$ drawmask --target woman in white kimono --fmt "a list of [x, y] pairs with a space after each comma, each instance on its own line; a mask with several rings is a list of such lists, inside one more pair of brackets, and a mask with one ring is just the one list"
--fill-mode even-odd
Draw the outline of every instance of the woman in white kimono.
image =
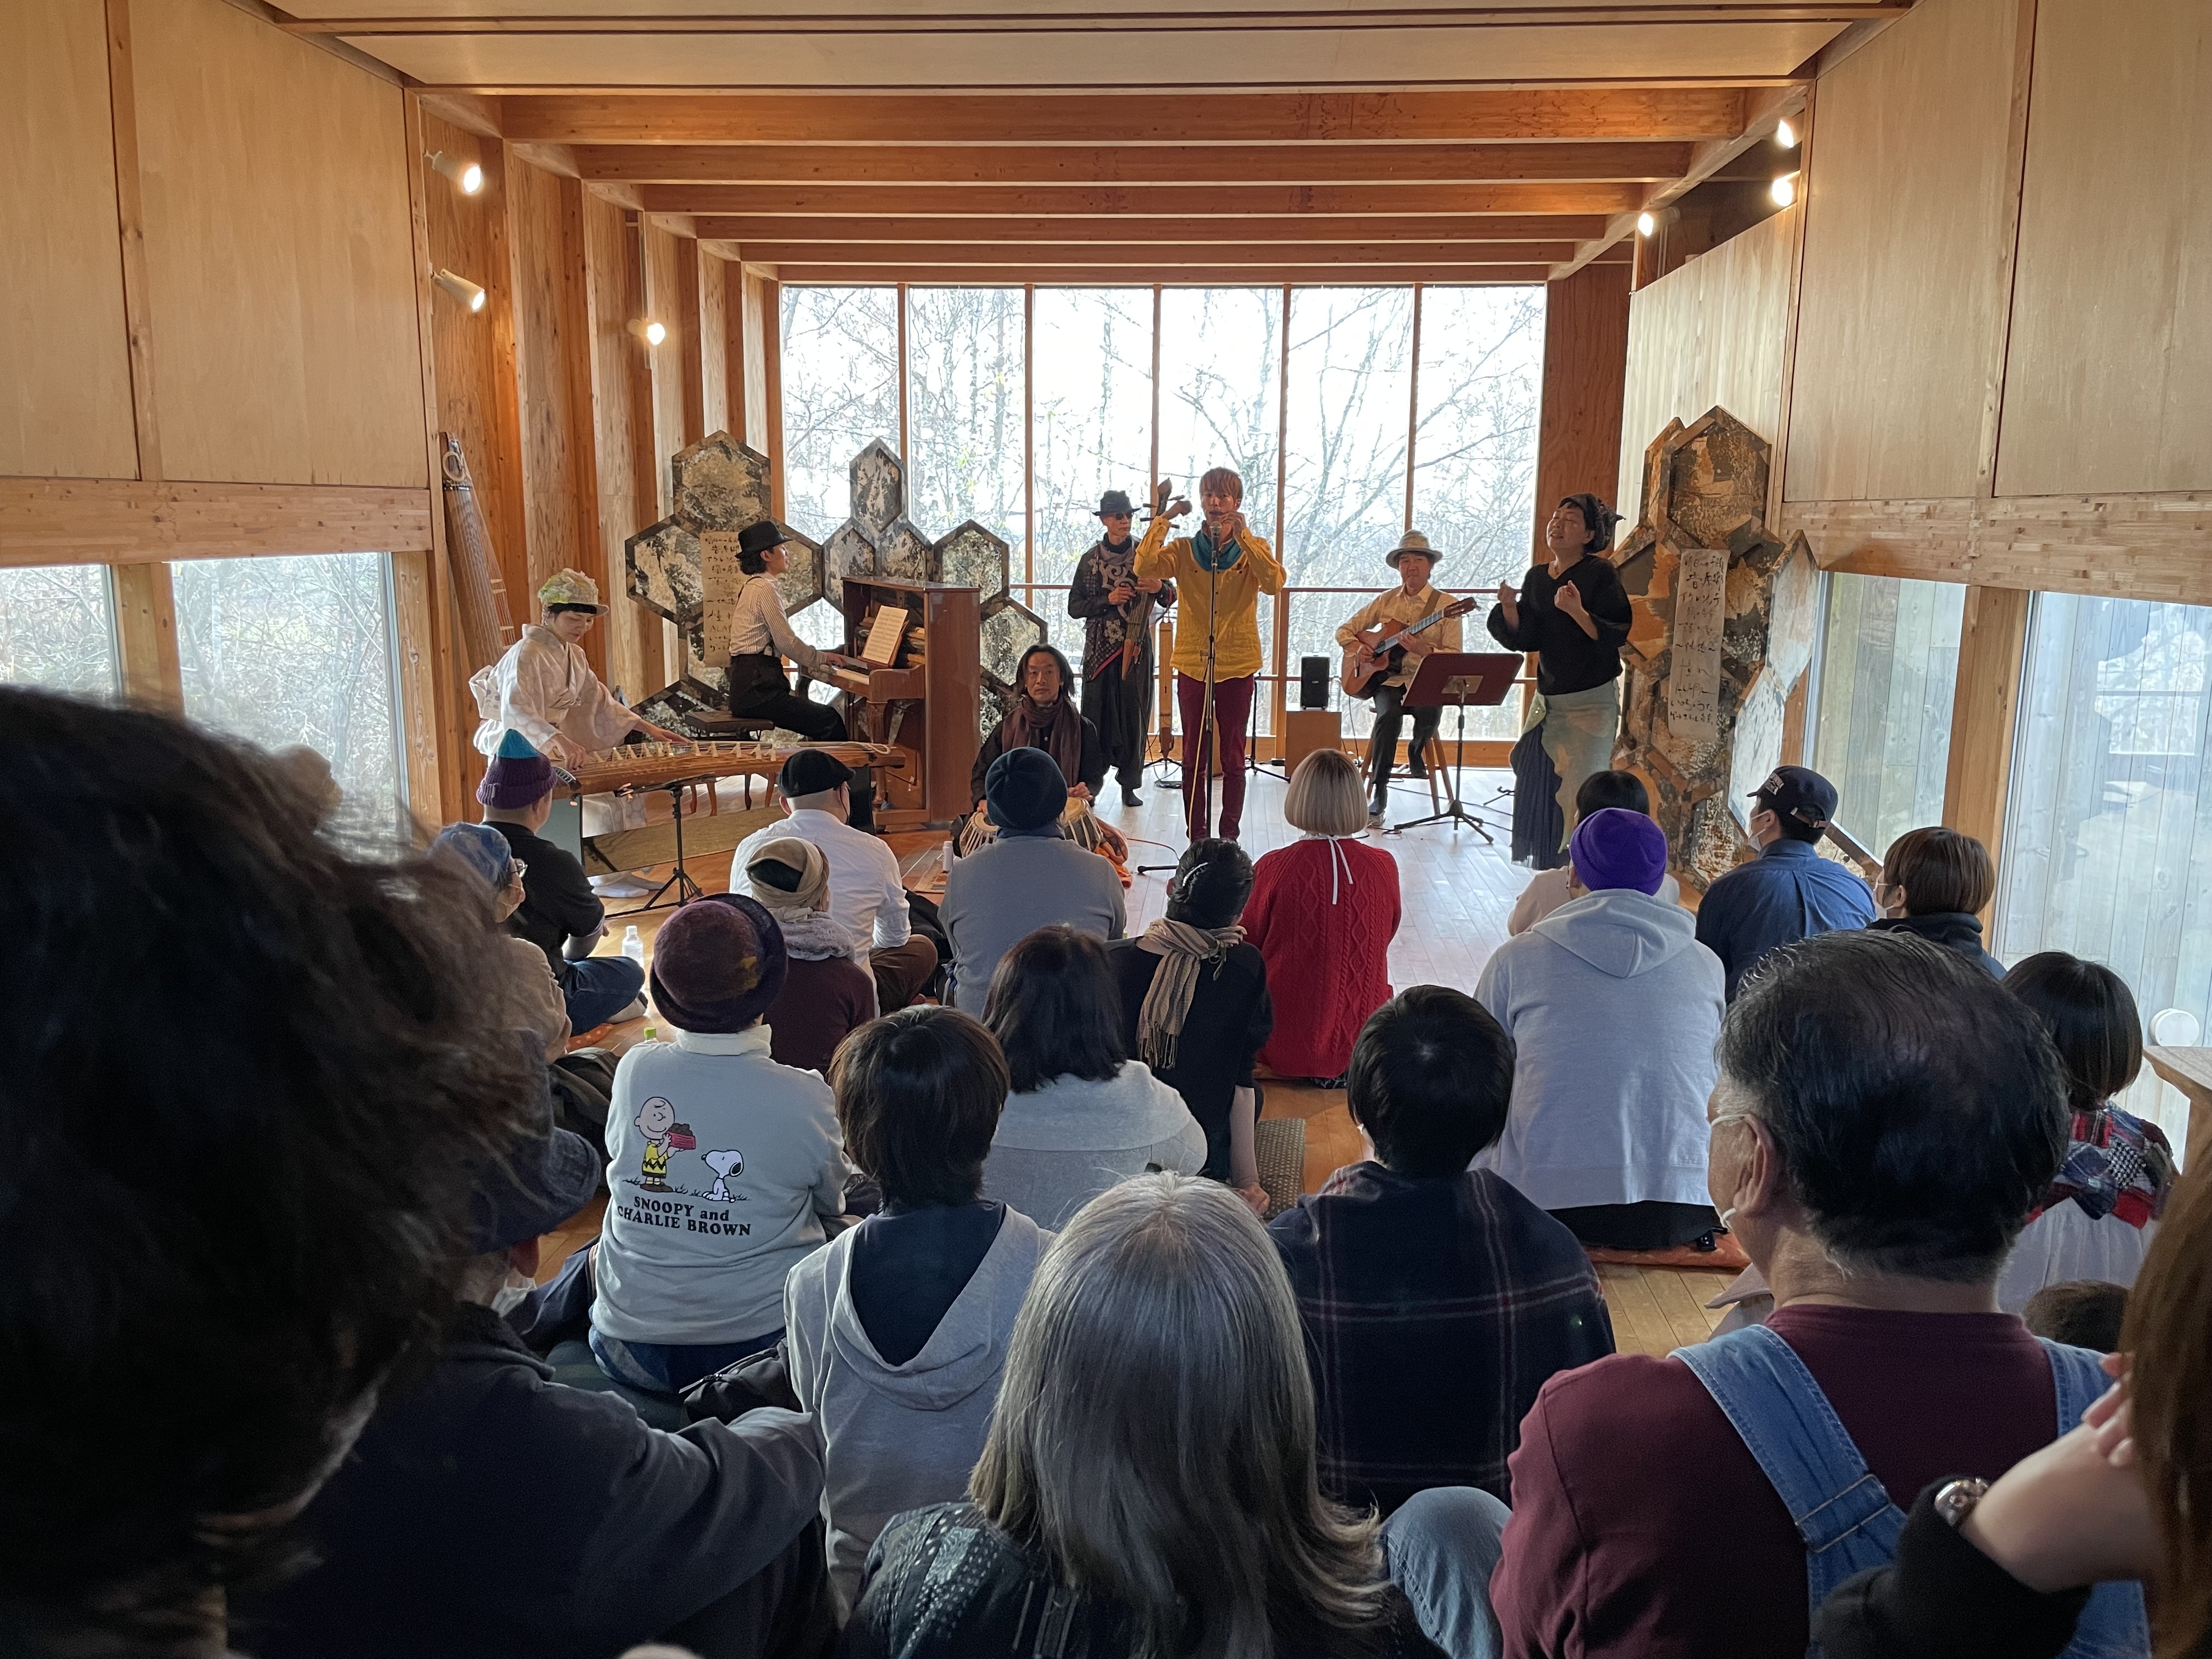
[[[518, 731], [556, 766], [573, 766], [591, 752], [617, 746], [635, 732], [654, 740], [681, 741], [682, 736], [647, 720], [618, 701], [592, 671], [580, 643], [605, 610], [595, 581], [580, 571], [565, 568], [540, 587], [541, 622], [524, 626], [520, 637], [495, 665], [480, 671], [469, 682], [482, 720], [472, 741], [487, 757], [495, 753], [506, 730]], [[627, 817], [612, 795], [586, 796], [581, 832], [588, 837], [642, 824], [641, 806]], [[633, 896], [650, 890], [650, 884], [631, 877], [599, 874], [592, 878], [593, 888], [605, 896]]]

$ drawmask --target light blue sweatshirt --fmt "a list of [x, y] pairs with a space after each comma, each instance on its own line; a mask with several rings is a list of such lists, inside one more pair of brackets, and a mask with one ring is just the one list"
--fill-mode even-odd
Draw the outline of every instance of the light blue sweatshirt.
[[1707, 1102], [1717, 1073], [1714, 1050], [1724, 1008], [1723, 966], [1713, 952], [1695, 941], [1693, 916], [1676, 905], [1626, 889], [1607, 889], [1573, 900], [1498, 948], [1486, 964], [1474, 994], [1516, 1040], [1516, 1062], [1509, 1122], [1500, 1141], [1477, 1158], [1546, 1210], [1647, 1201], [1706, 1204]]

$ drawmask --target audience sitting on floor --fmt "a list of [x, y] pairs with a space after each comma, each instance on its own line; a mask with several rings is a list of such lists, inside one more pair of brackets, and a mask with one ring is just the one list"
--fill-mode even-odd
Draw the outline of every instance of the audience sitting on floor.
[[543, 1097], [538, 1132], [501, 1166], [481, 1168], [452, 1317], [428, 1375], [391, 1393], [302, 1517], [299, 1531], [317, 1562], [306, 1574], [235, 1609], [234, 1644], [257, 1659], [383, 1659], [399, 1654], [473, 1659], [597, 1659], [661, 1638], [703, 1659], [815, 1659], [836, 1627], [817, 1513], [823, 1488], [823, 1455], [815, 1423], [791, 1411], [756, 1411], [732, 1426], [708, 1419], [673, 1434], [649, 1427], [620, 1399], [559, 1386], [500, 1312], [528, 1288], [539, 1264], [540, 1238], [583, 1207], [598, 1187], [599, 1160], [584, 1139], [556, 1127]]
[[2100, 1280], [2075, 1279], [2046, 1285], [2030, 1297], [2021, 1311], [2022, 1322], [2034, 1335], [2104, 1353], [2118, 1351], [2130, 1291], [2127, 1287]]
[[1656, 897], [1668, 858], [1665, 835], [1648, 815], [1608, 807], [1580, 819], [1569, 844], [1577, 880], [1585, 893], [1499, 946], [1483, 969], [1474, 994], [1511, 1036], [1516, 1054], [1511, 1110], [1503, 1134], [1479, 1159], [1591, 1246], [1644, 1250], [1708, 1241], [1718, 1224], [1705, 1193], [1706, 1103], [1715, 1077], [1713, 1048], [1724, 1008], [1721, 964], [1696, 939], [1691, 914]]
[[1066, 656], [1054, 646], [1041, 642], [1029, 647], [1019, 660], [1015, 682], [1018, 694], [1008, 702], [1005, 716], [983, 738], [971, 769], [970, 799], [973, 808], [987, 805], [989, 770], [1002, 753], [1023, 747], [1033, 747], [1049, 754], [1064, 779], [1070, 796], [1085, 802], [1094, 801], [1103, 784], [1109, 757], [1096, 724], [1078, 708], [1075, 698], [1076, 677]]
[[1278, 1075], [1311, 1078], [1334, 1087], [1344, 1073], [1355, 1042], [1368, 1017], [1391, 998], [1387, 955], [1401, 919], [1398, 866], [1389, 853], [1364, 842], [1369, 812], [1358, 766], [1339, 749], [1316, 750], [1298, 764], [1285, 797], [1284, 815], [1303, 835], [1299, 842], [1261, 854], [1255, 865], [1254, 887], [1242, 919], [1247, 939], [1261, 953], [1278, 1019], [1259, 1060]]
[[774, 1346], [782, 1335], [784, 1279], [792, 1267], [825, 1243], [825, 1220], [843, 1213], [848, 1170], [830, 1089], [818, 1075], [776, 1064], [762, 1021], [786, 979], [785, 951], [779, 927], [763, 907], [741, 895], [714, 894], [684, 905], [660, 927], [653, 959], [652, 996], [658, 1019], [673, 1030], [672, 1041], [641, 1042], [621, 1058], [608, 1127], [607, 1212], [595, 1255], [589, 1340], [592, 1354], [610, 1378], [649, 1395], [669, 1396], [738, 1360]]
[[[2070, 1429], [2106, 1383], [2096, 1355], [2041, 1342], [1996, 1306], [1996, 1277], [2029, 1209], [2057, 1170], [2065, 1143], [2065, 1085], [2057, 1057], [2027, 1009], [1958, 953], [1911, 938], [1850, 929], [1779, 950], [1747, 981], [1722, 1030], [1711, 1152], [1710, 1193], [1774, 1292], [1771, 1320], [1662, 1357], [1619, 1354], [1550, 1380], [1525, 1420], [1511, 1466], [1512, 1509], [1492, 1589], [1508, 1654], [1803, 1656], [1814, 1609], [1844, 1577], [1885, 1560], [1914, 1495], [1941, 1476], [2005, 1469]], [[2100, 1591], [2087, 1619], [2096, 1632], [2124, 1644], [2142, 1620], [2141, 1596], [2130, 1587]]]
[[0, 831], [7, 843], [13, 1041], [1, 1092], [0, 1319], [11, 1370], [0, 1398], [0, 1644], [13, 1653], [132, 1655], [228, 1652], [225, 1594], [290, 1554], [289, 1524], [345, 1455], [388, 1387], [437, 1337], [478, 1172], [523, 1139], [544, 1066], [520, 1041], [485, 1037], [483, 988], [509, 971], [506, 950], [487, 932], [482, 883], [451, 860], [318, 832], [314, 805], [258, 752], [159, 714], [0, 688]]
[[853, 1161], [883, 1188], [882, 1208], [793, 1267], [784, 1288], [788, 1376], [793, 1394], [822, 1428], [826, 1474], [823, 1500], [832, 1575], [845, 1607], [856, 1597], [862, 1560], [892, 1514], [963, 1498], [993, 1410], [1016, 1316], [1049, 1236], [1023, 1212], [981, 1195], [981, 1172], [1010, 1085], [1007, 1066], [989, 1031], [957, 1010], [916, 1007], [869, 1024], [841, 1050], [831, 1073], [839, 1118]]
[[[1506, 923], [1509, 937], [1524, 933], [1538, 921], [1588, 890], [1576, 888], [1571, 860], [1554, 868], [1536, 872], [1517, 899]], [[1616, 809], [1650, 815], [1650, 795], [1643, 781], [1633, 773], [1620, 769], [1592, 773], [1578, 787], [1575, 799], [1575, 823], [1601, 810]], [[1668, 904], [1680, 902], [1680, 889], [1676, 878], [1670, 873], [1664, 876], [1656, 896]]]
[[1513, 1041], [1482, 1005], [1453, 989], [1420, 985], [1401, 994], [1368, 1020], [1350, 1059], [1346, 1105], [1370, 1153], [1268, 1224], [1297, 1297], [1315, 1376], [1322, 1488], [1334, 1498], [1390, 1513], [1414, 1492], [1434, 1486], [1476, 1486], [1503, 1501], [1520, 1422], [1547, 1377], [1614, 1352], [1610, 1319], [1588, 1256], [1571, 1233], [1493, 1172], [1468, 1167], [1504, 1128], [1516, 1070]]
[[875, 988], [872, 976], [855, 957], [855, 939], [830, 912], [827, 857], [819, 846], [794, 836], [760, 842], [745, 870], [750, 896], [773, 915], [784, 942], [787, 970], [782, 988], [764, 1018], [771, 1035], [771, 1055], [779, 1064], [825, 1073], [837, 1046], [848, 1033], [874, 1017]]
[[[1816, 1632], [1829, 1659], [1941, 1659], [1972, 1652], [2034, 1659], [2058, 1655], [2157, 1654], [2160, 1659], [2197, 1659], [2212, 1651], [2212, 1510], [2202, 1501], [2208, 1458], [2204, 1419], [2212, 1392], [2212, 1340], [2208, 1340], [2207, 1309], [2212, 1309], [2212, 1186], [2200, 1180], [2185, 1184], [2129, 1299], [2125, 1326], [2104, 1370], [2119, 1378], [2069, 1433], [1996, 1476], [1937, 1480], [1923, 1488], [1896, 1543], [1894, 1560], [1843, 1584], [1822, 1607]], [[2112, 1602], [2136, 1593], [2129, 1580], [2147, 1586], [2154, 1646], [2136, 1625], [2121, 1643], [2110, 1640]], [[1947, 1472], [1994, 1471], [1997, 1466], [1952, 1461]]]
[[525, 901], [524, 871], [505, 837], [488, 824], [458, 823], [446, 827], [433, 842], [430, 852], [459, 858], [491, 888], [491, 914], [495, 930], [514, 963], [504, 1000], [488, 1000], [487, 1009], [514, 1014], [515, 1024], [540, 1034], [549, 1061], [564, 1053], [572, 1030], [565, 1000], [546, 957], [536, 945], [509, 932], [504, 925]]
[[[1396, 1541], [1372, 1519], [1328, 1502], [1316, 1486], [1314, 1404], [1296, 1309], [1282, 1267], [1256, 1218], [1214, 1182], [1151, 1175], [1119, 1184], [1085, 1206], [1047, 1251], [1018, 1317], [988, 1439], [970, 1483], [970, 1499], [896, 1516], [877, 1540], [842, 1650], [855, 1659], [932, 1659], [995, 1652], [1430, 1656], [1437, 1652], [1415, 1614], [1418, 1603], [1463, 1604], [1480, 1565], [1449, 1548], [1435, 1528]], [[1414, 1604], [1392, 1579], [1417, 1587]]]
[[1935, 826], [1909, 830], [1891, 844], [1873, 892], [1881, 916], [1868, 925], [1875, 930], [1911, 933], [1955, 951], [1998, 978], [2004, 976], [2004, 966], [1984, 948], [1978, 912], [1989, 906], [1996, 892], [1996, 871], [1985, 845], [1974, 837], [1945, 827]]
[[928, 938], [915, 932], [897, 858], [882, 839], [850, 824], [855, 775], [851, 768], [820, 749], [799, 749], [788, 757], [779, 773], [777, 787], [787, 818], [757, 831], [737, 848], [728, 885], [731, 891], [750, 891], [748, 872], [763, 845], [793, 836], [817, 845], [828, 860], [829, 914], [851, 935], [853, 957], [874, 979], [878, 1011], [887, 1012], [909, 1005], [927, 988], [938, 969], [938, 951]]
[[552, 766], [520, 732], [510, 731], [502, 737], [475, 794], [484, 808], [484, 822], [507, 840], [514, 860], [523, 866], [524, 900], [507, 923], [514, 933], [540, 948], [562, 991], [572, 1030], [582, 1034], [610, 1021], [641, 1015], [643, 969], [624, 956], [592, 954], [605, 932], [606, 913], [575, 855], [538, 835], [551, 814], [554, 782]]
[[1174, 1087], [1158, 1079], [1142, 1061], [1127, 1058], [1121, 1028], [1120, 995], [1103, 945], [1064, 925], [1040, 929], [1018, 943], [999, 965], [981, 1017], [1003, 1050], [1012, 1082], [983, 1170], [984, 1192], [1057, 1231], [1088, 1200], [1117, 1182], [1149, 1170], [1196, 1175], [1206, 1163], [1206, 1136]]
[[1712, 881], [1697, 911], [1696, 938], [1718, 957], [1724, 969], [1726, 997], [1732, 1002], [1750, 972], [1772, 949], [1829, 930], [1865, 928], [1877, 915], [1868, 884], [1844, 865], [1822, 856], [1816, 847], [1837, 811], [1838, 793], [1831, 782], [1807, 767], [1776, 767], [1752, 797], [1755, 805], [1747, 828], [1759, 855]]
[[994, 761], [986, 781], [986, 807], [998, 837], [970, 854], [955, 860], [947, 876], [939, 915], [952, 948], [951, 1000], [956, 1006], [981, 1014], [1000, 962], [1018, 941], [1042, 927], [1063, 923], [1101, 939], [1119, 939], [1124, 933], [1127, 914], [1123, 890], [1110, 863], [1065, 839], [1059, 819], [1069, 797], [1060, 768], [1043, 748], [1016, 747]]
[[2048, 1188], [2039, 1194], [1998, 1284], [1999, 1304], [2016, 1312], [2044, 1285], [2090, 1278], [2126, 1287], [2135, 1283], [2172, 1189], [2176, 1175], [2172, 1149], [2160, 1127], [2118, 1107], [2114, 1098], [2135, 1082], [2142, 1065], [2142, 1024], [2136, 1003], [2124, 981], [2109, 969], [2057, 951], [2028, 956], [2003, 976], [2004, 988], [2030, 1010], [2056, 1048], [2065, 1079], [2070, 1128], [2063, 1161]]
[[1138, 938], [1116, 944], [1108, 951], [1117, 984], [1124, 1048], [1179, 1093], [1207, 1139], [1204, 1176], [1233, 1186], [1259, 1213], [1264, 1213], [1266, 1196], [1259, 1183], [1255, 1139], [1257, 1099], [1254, 1063], [1274, 1023], [1263, 959], [1238, 925], [1254, 884], [1253, 865], [1240, 846], [1224, 838], [1194, 842], [1183, 854], [1169, 884], [1164, 915]]

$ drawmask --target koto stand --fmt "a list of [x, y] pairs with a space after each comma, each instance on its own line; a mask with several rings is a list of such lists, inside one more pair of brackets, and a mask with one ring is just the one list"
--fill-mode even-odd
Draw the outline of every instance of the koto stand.
[[1494, 840], [1479, 817], [1463, 807], [1459, 795], [1459, 775], [1464, 765], [1465, 707], [1502, 704], [1524, 664], [1521, 654], [1510, 653], [1448, 653], [1437, 651], [1424, 657], [1401, 703], [1407, 710], [1448, 707], [1458, 709], [1455, 758], [1447, 775], [1448, 803], [1443, 811], [1395, 825], [1392, 833], [1439, 822], [1467, 824], [1489, 843]]

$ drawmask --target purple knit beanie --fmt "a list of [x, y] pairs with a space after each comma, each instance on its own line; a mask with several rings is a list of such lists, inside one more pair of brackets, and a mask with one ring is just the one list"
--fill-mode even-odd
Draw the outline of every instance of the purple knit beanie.
[[554, 782], [552, 764], [518, 731], [506, 731], [476, 792], [478, 801], [495, 810], [513, 811], [528, 808], [551, 793]]
[[1631, 889], [1649, 895], [1656, 894], [1665, 877], [1668, 849], [1664, 833], [1650, 817], [1624, 809], [1609, 807], [1588, 815], [1577, 824], [1569, 845], [1573, 866], [1583, 886], [1592, 891], [1611, 889]]
[[769, 911], [750, 896], [719, 892], [684, 904], [662, 926], [654, 942], [650, 978], [653, 1006], [672, 1027], [698, 1033], [731, 1033], [746, 1029], [763, 1015], [778, 996], [787, 977], [787, 958], [782, 932]]

